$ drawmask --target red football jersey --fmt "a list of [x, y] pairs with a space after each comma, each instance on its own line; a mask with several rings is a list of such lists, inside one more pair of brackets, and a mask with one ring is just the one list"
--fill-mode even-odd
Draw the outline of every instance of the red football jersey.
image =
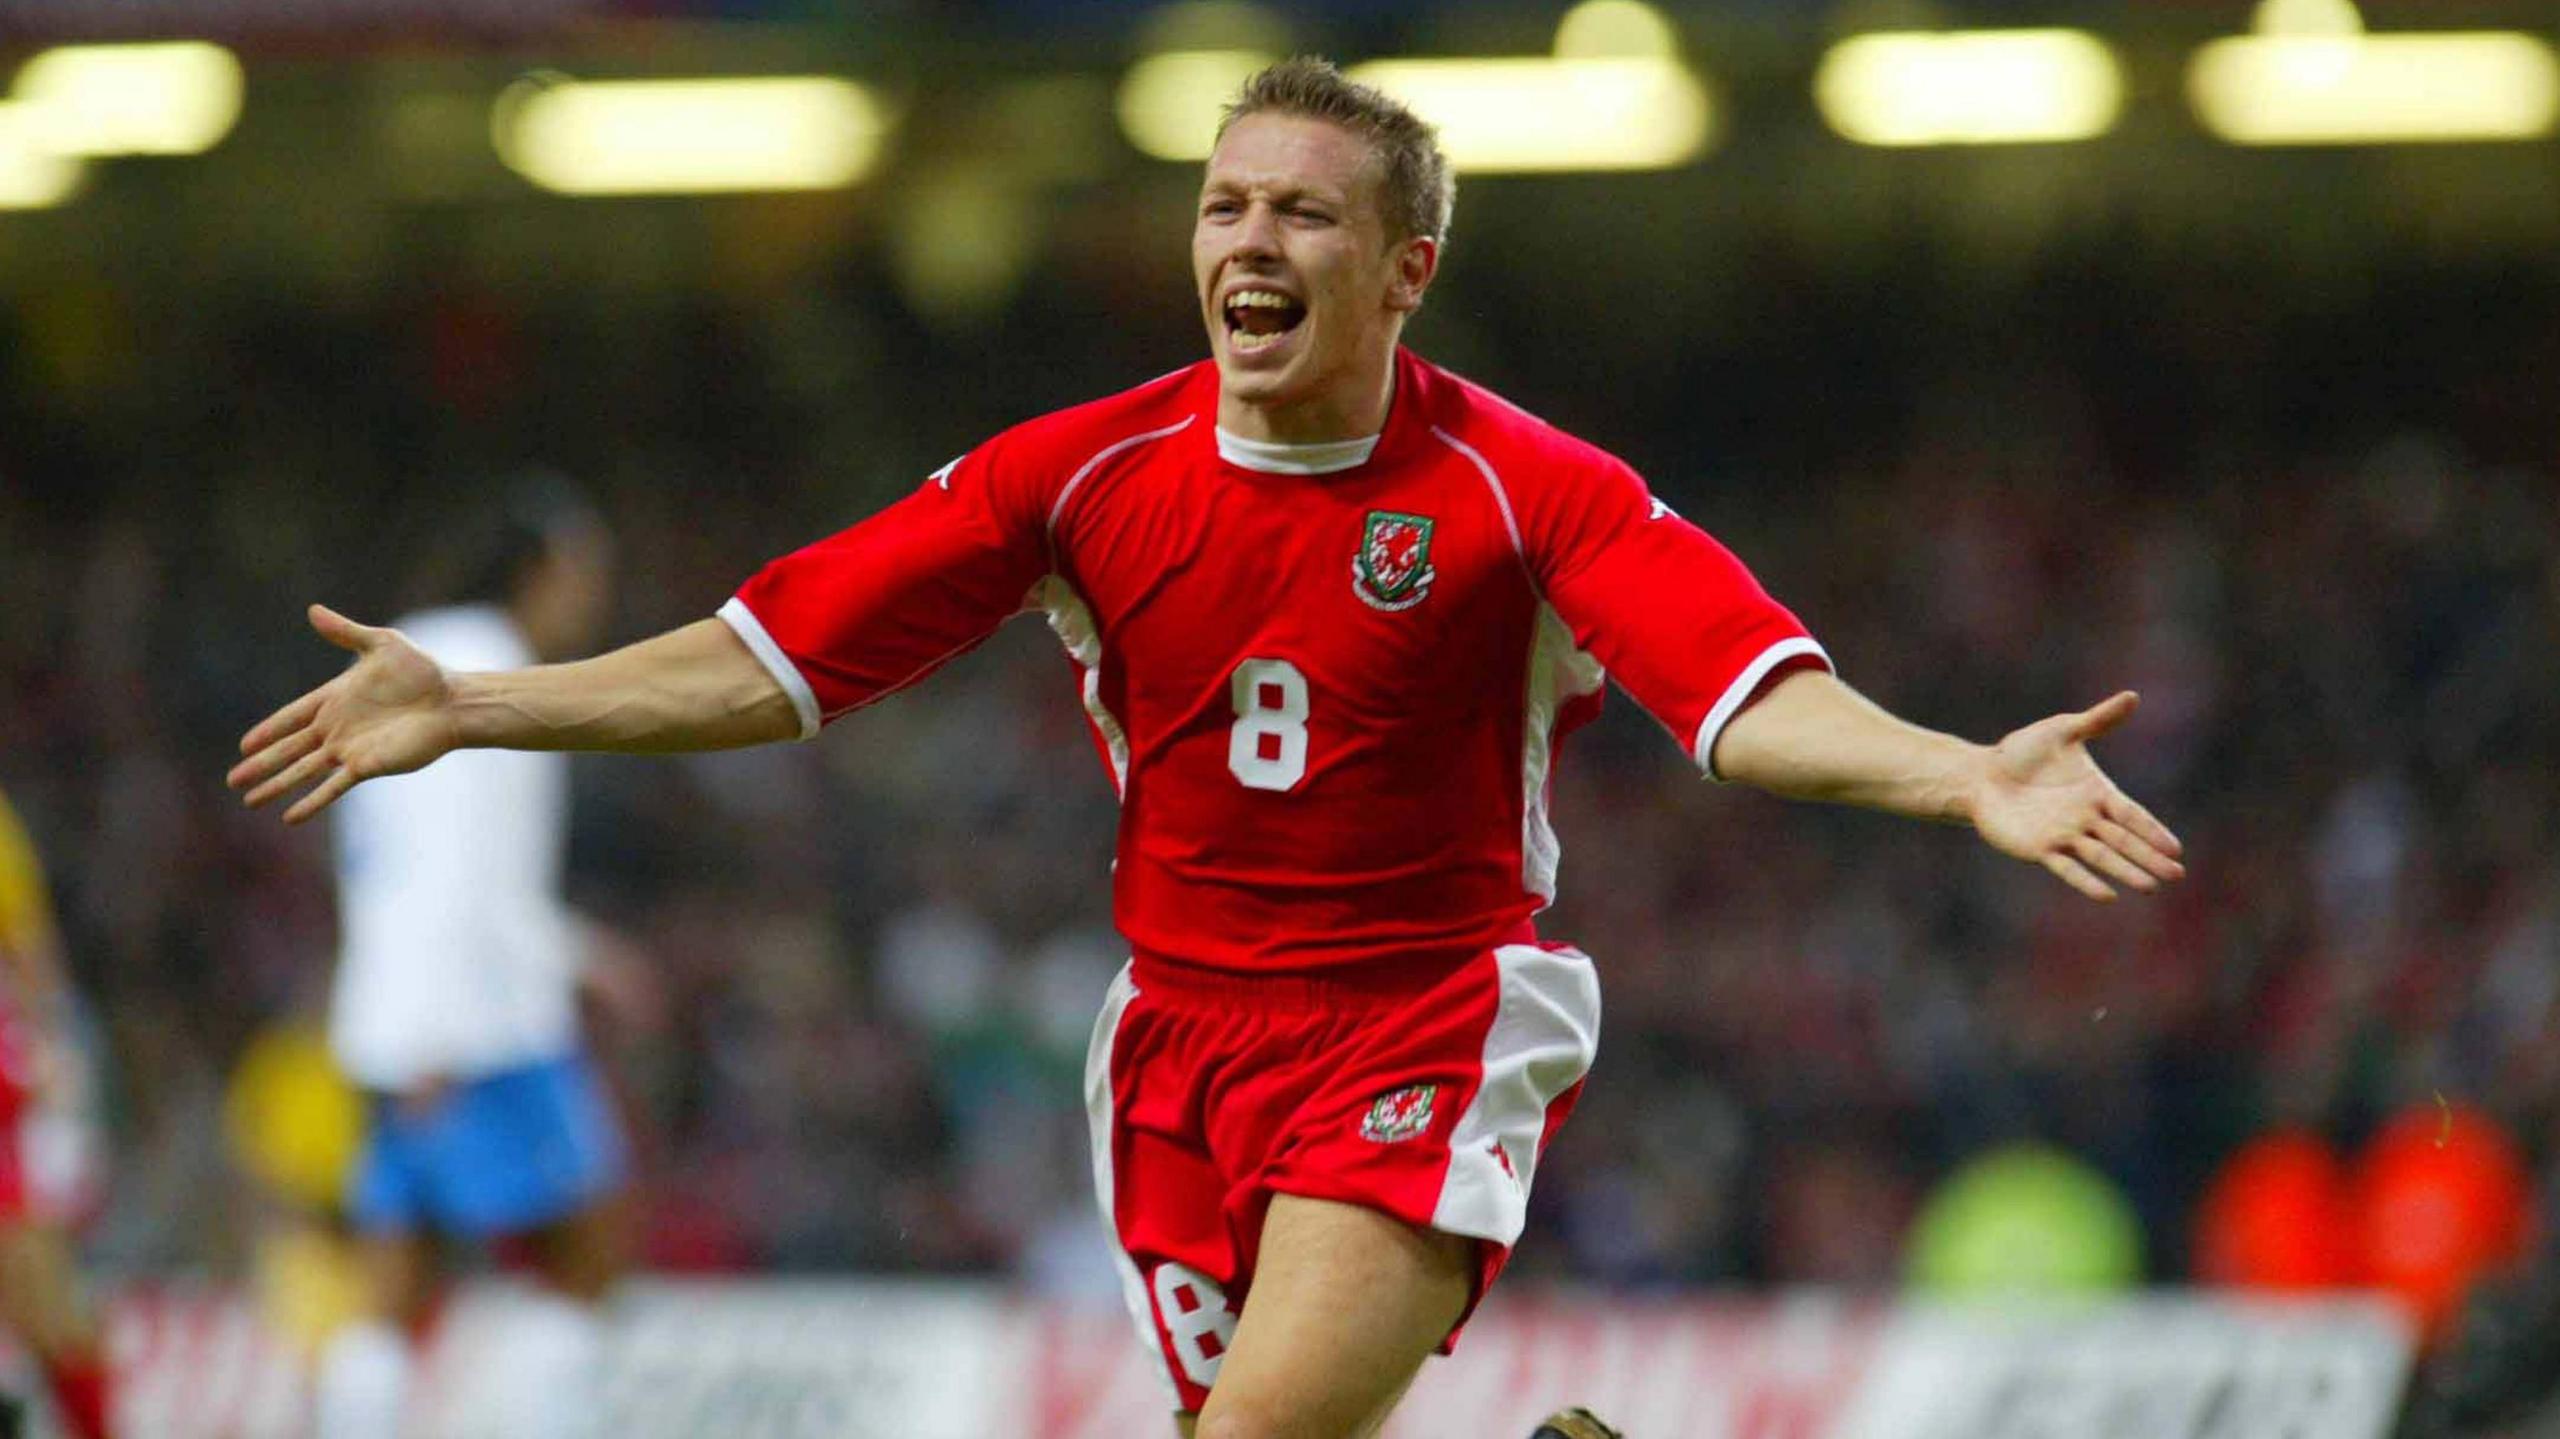
[[1159, 961], [1259, 972], [1463, 957], [1512, 937], [1552, 897], [1559, 850], [1544, 805], [1557, 741], [1594, 713], [1610, 674], [1708, 765], [1720, 729], [1781, 666], [1830, 663], [1820, 648], [1724, 547], [1656, 501], [1628, 465], [1407, 352], [1400, 352], [1391, 415], [1373, 446], [1261, 447], [1218, 431], [1216, 367], [1208, 360], [1118, 395], [1007, 429], [877, 515], [764, 568], [720, 611], [795, 700], [805, 737], [829, 719], [912, 684], [1020, 610], [1043, 610], [1078, 668], [1087, 718], [1122, 799], [1114, 876], [1116, 920], [1136, 952]]

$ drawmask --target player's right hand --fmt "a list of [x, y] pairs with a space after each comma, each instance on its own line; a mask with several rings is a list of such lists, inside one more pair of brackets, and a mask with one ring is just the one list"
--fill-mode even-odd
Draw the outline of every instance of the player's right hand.
[[458, 746], [459, 733], [452, 709], [452, 680], [434, 660], [395, 630], [359, 624], [320, 604], [309, 608], [310, 623], [324, 637], [357, 656], [345, 672], [276, 711], [241, 737], [243, 760], [228, 773], [227, 782], [252, 807], [262, 807], [317, 780], [317, 785], [284, 812], [287, 823], [298, 824], [318, 814], [362, 780], [417, 770]]

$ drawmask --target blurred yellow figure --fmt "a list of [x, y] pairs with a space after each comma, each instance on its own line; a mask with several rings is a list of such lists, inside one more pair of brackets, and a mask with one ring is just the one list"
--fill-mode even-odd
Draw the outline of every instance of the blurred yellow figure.
[[296, 1204], [325, 1215], [341, 1204], [364, 1136], [364, 1103], [332, 1058], [322, 1035], [299, 1023], [270, 1027], [252, 1041], [234, 1073], [225, 1100], [225, 1121], [235, 1157], [253, 1176]]
[[343, 1202], [364, 1137], [364, 1101], [336, 1064], [320, 1031], [289, 1020], [270, 1026], [253, 1039], [231, 1076], [224, 1100], [225, 1129], [235, 1161], [286, 1205], [282, 1214], [256, 1245], [254, 1284], [259, 1309], [268, 1326], [306, 1360], [315, 1360], [333, 1334], [366, 1311], [366, 1279], [357, 1255], [343, 1228]]

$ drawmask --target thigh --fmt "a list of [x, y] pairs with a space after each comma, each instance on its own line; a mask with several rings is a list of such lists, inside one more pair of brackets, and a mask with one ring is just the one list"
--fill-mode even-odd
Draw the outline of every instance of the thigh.
[[1274, 1196], [1264, 1222], [1253, 1284], [1196, 1431], [1205, 1439], [1336, 1439], [1373, 1434], [1425, 1360], [1437, 1348], [1470, 1303], [1476, 1260], [1473, 1240], [1412, 1226], [1370, 1208], [1285, 1194]]
[[622, 1276], [631, 1246], [632, 1214], [627, 1193], [616, 1193], [568, 1216], [537, 1228], [529, 1235], [531, 1260], [544, 1281], [567, 1297], [589, 1303], [601, 1302]]
[[1086, 1075], [1094, 1180], [1103, 1218], [1113, 1237], [1129, 1313], [1167, 1384], [1171, 1410], [1196, 1411], [1215, 1381], [1237, 1318], [1228, 1294], [1238, 1275], [1237, 1257], [1222, 1214], [1228, 1183], [1210, 1158], [1200, 1124], [1197, 1059], [1215, 1051], [1192, 1026], [1138, 1008], [1136, 987], [1125, 969], [1115, 981], [1096, 1025]]
[[415, 1326], [427, 1319], [437, 1295], [441, 1264], [437, 1245], [423, 1233], [386, 1231], [359, 1235], [353, 1242], [353, 1256], [362, 1286], [362, 1303], [367, 1314], [405, 1326]]

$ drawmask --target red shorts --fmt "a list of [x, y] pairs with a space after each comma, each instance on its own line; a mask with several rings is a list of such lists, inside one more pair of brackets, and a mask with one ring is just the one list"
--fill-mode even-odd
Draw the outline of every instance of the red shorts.
[[1421, 1227], [1478, 1239], [1477, 1300], [1499, 1272], [1524, 1223], [1528, 1191], [1541, 1150], [1572, 1108], [1596, 1050], [1599, 992], [1589, 959], [1571, 947], [1517, 943], [1427, 971], [1334, 977], [1232, 976], [1138, 958], [1115, 979], [1096, 1029], [1085, 1076], [1098, 1194], [1120, 1247], [1127, 1302], [1143, 1337], [1163, 1358], [1183, 1411], [1204, 1403], [1250, 1286], [1264, 1216], [1274, 1193], [1360, 1204]]

